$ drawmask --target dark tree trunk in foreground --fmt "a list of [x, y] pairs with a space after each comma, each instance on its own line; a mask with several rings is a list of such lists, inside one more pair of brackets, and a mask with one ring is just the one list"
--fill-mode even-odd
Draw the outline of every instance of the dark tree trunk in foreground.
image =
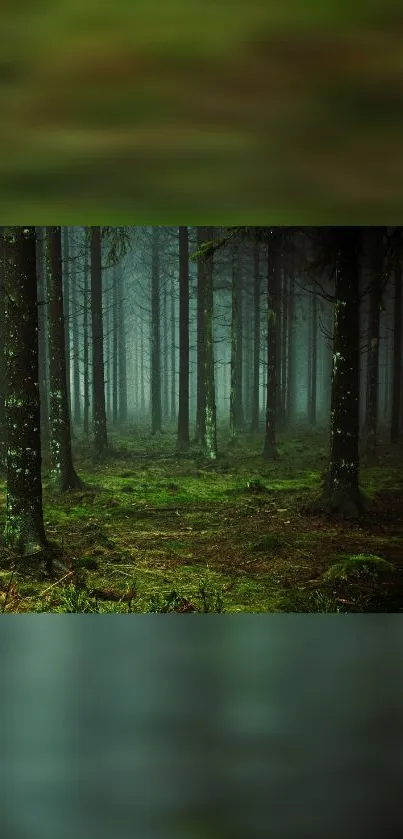
[[[204, 437], [205, 407], [204, 377], [205, 355], [205, 325], [204, 321], [205, 313], [205, 275], [206, 265], [204, 259], [200, 258], [197, 261], [197, 377], [196, 400], [196, 425], [194, 442], [200, 443]], [[207, 240], [207, 232], [205, 227], [197, 227], [197, 249]]]
[[333, 244], [336, 250], [336, 274], [334, 316], [332, 386], [331, 407], [331, 426], [330, 465], [325, 484], [324, 502], [326, 509], [355, 517], [364, 506], [364, 501], [359, 491], [359, 364], [360, 357], [359, 302], [359, 289], [361, 234], [360, 228], [333, 228], [332, 235]]
[[42, 448], [47, 447], [50, 439], [49, 416], [49, 369], [48, 346], [48, 334], [47, 327], [48, 317], [47, 294], [46, 267], [46, 227], [38, 227], [36, 230], [36, 263], [38, 282], [38, 352], [39, 374], [40, 405], [41, 425], [41, 438]]
[[268, 264], [267, 287], [267, 307], [268, 327], [267, 350], [267, 385], [266, 408], [265, 437], [263, 459], [270, 460], [276, 458], [278, 454], [276, 446], [276, 415], [277, 399], [276, 392], [277, 384], [276, 380], [277, 344], [277, 322], [279, 302], [279, 287], [282, 233], [279, 229], [273, 228], [268, 231]]
[[71, 445], [70, 422], [66, 381], [66, 355], [63, 304], [63, 293], [61, 231], [61, 227], [48, 227], [48, 300], [49, 322], [48, 326], [49, 344], [50, 400], [50, 469], [51, 479], [57, 483], [61, 492], [82, 487], [81, 482], [76, 473], [73, 465]]
[[35, 553], [47, 545], [43, 520], [41, 468], [40, 410], [38, 378], [38, 323], [35, 227], [17, 227], [11, 229], [6, 238], [7, 245], [5, 326], [6, 424], [8, 449], [7, 454], [7, 501], [4, 537], [7, 544], [27, 554]]
[[68, 227], [63, 227], [63, 234], [62, 266], [63, 276], [63, 307], [65, 338], [66, 375], [66, 380], [68, 400], [69, 415], [71, 416], [71, 400], [70, 367], [71, 352], [70, 341], [70, 273], [71, 269], [70, 262], [70, 246], [69, 231]]
[[367, 409], [366, 414], [366, 430], [365, 453], [368, 460], [376, 461], [378, 421], [379, 384], [379, 351], [381, 298], [383, 287], [382, 269], [384, 260], [383, 233], [383, 228], [372, 228], [370, 234], [371, 238], [369, 245], [371, 249], [370, 256], [371, 260], [370, 269], [371, 273], [370, 304], [368, 339]]
[[0, 229], [0, 473], [5, 468], [6, 460], [6, 446], [5, 423], [5, 376], [4, 353], [5, 310], [4, 276], [5, 266], [5, 252], [4, 229], [2, 226]]
[[[73, 355], [73, 378], [74, 398], [73, 402], [74, 410], [73, 414], [74, 418], [74, 423], [78, 428], [81, 423], [80, 377], [79, 358], [79, 292], [77, 278], [77, 273], [75, 265], [73, 265], [71, 281], [73, 306], [72, 315], [72, 333]], [[76, 251], [76, 240], [74, 236], [75, 253]]]
[[151, 326], [152, 336], [151, 359], [151, 433], [154, 434], [162, 431], [162, 410], [161, 387], [161, 368], [160, 345], [160, 276], [159, 253], [159, 233], [158, 228], [154, 226], [152, 230], [152, 283], [151, 306]]
[[178, 428], [178, 448], [187, 449], [189, 445], [189, 267], [188, 244], [188, 229], [184, 226], [179, 226], [179, 279], [180, 291], [179, 314], [179, 401]]
[[[205, 456], [211, 459], [217, 459], [216, 407], [215, 396], [214, 361], [213, 320], [213, 256], [209, 255], [205, 259], [204, 282], [205, 287], [204, 296], [204, 331], [205, 339], [204, 362], [204, 380], [203, 384], [204, 396], [204, 422], [202, 443]], [[213, 235], [213, 229], [206, 229], [206, 237], [210, 239]]]
[[396, 256], [394, 282], [395, 287], [394, 304], [394, 326], [393, 349], [393, 373], [392, 396], [391, 443], [397, 443], [400, 438], [402, 401], [402, 260], [400, 250]]
[[92, 323], [92, 372], [93, 394], [93, 417], [94, 449], [96, 457], [102, 457], [108, 447], [105, 401], [104, 372], [103, 329], [102, 296], [101, 234], [100, 227], [91, 227], [91, 301]]

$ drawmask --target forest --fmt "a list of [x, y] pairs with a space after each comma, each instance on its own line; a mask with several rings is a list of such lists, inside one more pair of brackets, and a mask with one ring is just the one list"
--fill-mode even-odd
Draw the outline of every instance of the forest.
[[0, 228], [0, 607], [3, 612], [121, 613], [358, 612], [403, 612], [402, 268], [403, 227], [383, 227], [17, 226]]

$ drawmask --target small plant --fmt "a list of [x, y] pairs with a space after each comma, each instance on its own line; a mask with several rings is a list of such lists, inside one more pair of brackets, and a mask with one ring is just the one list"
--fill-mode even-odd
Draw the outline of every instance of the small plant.
[[306, 592], [299, 589], [287, 595], [283, 602], [283, 612], [306, 613], [339, 613], [347, 611], [341, 608], [340, 601], [335, 598], [335, 596], [327, 592], [317, 590], [312, 592]]
[[163, 594], [157, 593], [153, 594], [147, 608], [145, 610], [146, 612], [159, 613], [188, 612], [197, 611], [191, 602], [174, 589], [167, 594]]
[[356, 555], [345, 555], [341, 560], [334, 564], [325, 572], [324, 577], [325, 580], [333, 581], [340, 580], [340, 581], [353, 580], [363, 576], [375, 578], [382, 575], [393, 573], [395, 569], [391, 563], [379, 556], [368, 554], [358, 554]]
[[222, 613], [224, 610], [224, 606], [222, 592], [222, 587], [216, 587], [207, 567], [205, 576], [201, 578], [199, 582], [197, 595], [201, 602], [201, 607], [200, 611], [204, 613]]

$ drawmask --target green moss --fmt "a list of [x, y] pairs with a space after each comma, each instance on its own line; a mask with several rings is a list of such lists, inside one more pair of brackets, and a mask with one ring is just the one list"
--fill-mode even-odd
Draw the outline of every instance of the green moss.
[[345, 555], [341, 560], [334, 564], [324, 573], [324, 580], [347, 580], [356, 578], [362, 575], [370, 575], [379, 576], [392, 573], [395, 571], [394, 565], [379, 556], [368, 554]]

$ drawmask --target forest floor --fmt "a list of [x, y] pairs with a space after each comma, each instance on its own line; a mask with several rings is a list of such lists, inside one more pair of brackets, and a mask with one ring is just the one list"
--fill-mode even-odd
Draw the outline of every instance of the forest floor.
[[[185, 455], [176, 455], [174, 430], [152, 438], [146, 430], [136, 429], [126, 438], [110, 435], [111, 455], [102, 463], [94, 462], [83, 438], [74, 440], [76, 470], [86, 484], [86, 489], [61, 495], [49, 486], [44, 462], [44, 517], [48, 538], [61, 547], [63, 568], [58, 566], [53, 579], [40, 574], [0, 543], [0, 609], [9, 612], [340, 612], [403, 611], [403, 446], [380, 445], [377, 466], [361, 466], [360, 481], [371, 507], [363, 517], [352, 521], [305, 513], [304, 506], [320, 492], [322, 475], [328, 464], [328, 435], [303, 430], [278, 436], [279, 458], [271, 463], [262, 462], [262, 436], [240, 435], [236, 443], [231, 445], [226, 434], [219, 435], [220, 458], [207, 462], [194, 447]], [[325, 577], [331, 567], [346, 560], [350, 571], [334, 579]], [[0, 533], [4, 528], [6, 495], [4, 477], [0, 484]]]

